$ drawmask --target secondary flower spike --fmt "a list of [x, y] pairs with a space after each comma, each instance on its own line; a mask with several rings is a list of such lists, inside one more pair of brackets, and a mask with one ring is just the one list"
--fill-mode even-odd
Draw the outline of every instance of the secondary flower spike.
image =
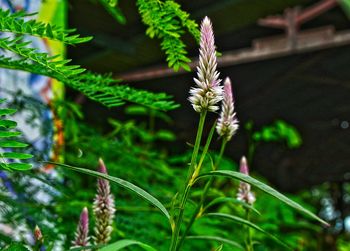
[[[110, 192], [110, 185], [108, 180], [102, 179], [99, 178], [97, 184], [97, 193], [93, 203], [93, 210], [95, 218], [95, 226], [94, 230], [95, 234], [94, 239], [95, 244], [103, 244], [108, 243], [111, 237], [111, 233], [113, 229], [112, 226], [113, 221], [115, 212], [114, 199], [113, 195]], [[107, 174], [107, 170], [105, 164], [101, 158], [99, 161], [99, 167], [98, 171], [102, 173]]]
[[85, 206], [81, 213], [77, 229], [75, 235], [75, 240], [71, 243], [73, 244], [72, 248], [77, 247], [82, 247], [89, 246], [89, 225], [88, 210]]
[[191, 88], [190, 93], [189, 101], [190, 101], [195, 111], [199, 113], [206, 110], [213, 112], [217, 111], [219, 108], [217, 104], [222, 100], [222, 87], [220, 84], [219, 74], [216, 69], [217, 69], [216, 47], [215, 47], [213, 30], [211, 22], [209, 18], [205, 17], [201, 24], [201, 31], [199, 55], [199, 66], [197, 66], [197, 78], [194, 78], [194, 82], [196, 83], [196, 87]]
[[[240, 182], [238, 191], [237, 195], [237, 199], [241, 201], [243, 201], [251, 205], [255, 202], [256, 199], [254, 193], [251, 192], [251, 188], [250, 184], [244, 182]], [[246, 175], [249, 175], [249, 169], [246, 158], [244, 156], [241, 158], [240, 165], [240, 172]]]
[[43, 243], [44, 239], [41, 231], [38, 225], [36, 225], [34, 231], [34, 235], [35, 243], [38, 244], [38, 243], [41, 244]]
[[230, 78], [227, 77], [224, 82], [224, 90], [222, 106], [220, 116], [216, 127], [217, 131], [218, 134], [226, 140], [229, 141], [239, 128], [238, 122], [239, 122], [236, 116], [236, 114], [234, 110], [234, 101], [232, 91], [231, 82]]

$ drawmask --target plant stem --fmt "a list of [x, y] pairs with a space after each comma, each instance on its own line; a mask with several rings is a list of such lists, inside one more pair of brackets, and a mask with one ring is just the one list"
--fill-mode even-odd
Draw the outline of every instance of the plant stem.
[[[246, 227], [247, 231], [247, 235], [246, 246], [247, 251], [254, 251], [254, 249], [252, 243], [252, 238], [250, 228], [249, 226]], [[249, 221], [250, 215], [250, 209], [246, 209], [246, 220]]]
[[200, 117], [194, 148], [192, 154], [190, 166], [188, 174], [187, 181], [186, 180], [184, 191], [182, 195], [180, 205], [178, 217], [177, 216], [172, 236], [171, 243], [169, 251], [175, 251], [178, 242], [178, 238], [180, 233], [184, 210], [187, 201], [191, 186], [190, 182], [195, 171], [195, 168], [201, 140], [203, 131], [206, 114], [208, 112], [204, 111], [200, 113]]
[[[197, 217], [198, 217], [202, 214], [203, 206], [204, 203], [208, 192], [213, 182], [213, 177], [211, 177], [206, 184], [202, 194], [200, 202], [197, 206], [182, 236], [182, 237], [179, 242], [178, 246], [176, 250], [180, 250], [184, 242], [185, 238], [190, 230]], [[217, 160], [213, 167], [214, 172], [215, 171], [219, 165], [221, 161], [227, 142], [225, 138], [222, 142], [220, 152]]]

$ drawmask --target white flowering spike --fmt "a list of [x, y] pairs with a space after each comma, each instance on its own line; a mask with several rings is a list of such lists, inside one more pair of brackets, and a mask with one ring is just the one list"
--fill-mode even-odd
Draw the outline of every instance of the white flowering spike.
[[236, 116], [236, 114], [234, 110], [234, 102], [230, 78], [227, 77], [224, 82], [224, 89], [223, 100], [221, 108], [221, 111], [216, 128], [219, 135], [228, 141], [229, 141], [239, 128], [238, 122], [239, 122]]
[[199, 59], [199, 66], [197, 66], [197, 78], [194, 78], [194, 82], [196, 83], [196, 87], [192, 88], [191, 87], [189, 101], [190, 101], [195, 111], [199, 113], [206, 110], [213, 112], [217, 111], [219, 108], [217, 104], [222, 100], [222, 87], [220, 84], [219, 74], [216, 69], [217, 69], [217, 65], [216, 50], [214, 42], [214, 37], [212, 25], [210, 20], [207, 16], [202, 20], [201, 29], [200, 47], [199, 52], [200, 52]]
[[[246, 203], [252, 205], [256, 200], [254, 193], [251, 192], [251, 188], [250, 184], [244, 182], [240, 182], [237, 195], [237, 199]], [[246, 175], [249, 175], [249, 169], [246, 158], [244, 156], [241, 158], [240, 165], [240, 172]]]

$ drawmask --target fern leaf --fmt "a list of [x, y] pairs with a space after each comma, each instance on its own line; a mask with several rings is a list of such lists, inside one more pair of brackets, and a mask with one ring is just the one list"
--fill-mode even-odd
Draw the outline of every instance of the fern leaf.
[[[126, 102], [131, 102], [146, 106], [151, 108], [165, 111], [177, 108], [179, 106], [173, 101], [169, 99], [172, 97], [163, 93], [154, 93], [143, 90], [139, 90], [128, 86], [113, 78], [109, 75], [104, 75], [94, 74], [89, 72], [85, 73], [66, 75], [60, 71], [56, 72], [48, 69], [46, 66], [48, 63], [39, 64], [35, 62], [29, 62], [22, 60], [15, 60], [0, 55], [0, 67], [4, 68], [22, 70], [36, 74], [52, 77], [60, 81], [74, 89], [81, 92], [89, 98], [95, 101], [99, 102], [108, 107], [113, 107], [122, 105]], [[62, 72], [69, 72], [68, 70]]]
[[78, 35], [74, 35], [70, 34], [75, 30], [66, 30], [60, 27], [33, 20], [26, 21], [22, 18], [29, 16], [29, 15], [22, 11], [16, 12], [12, 14], [10, 11], [6, 10], [0, 9], [0, 32], [11, 32], [20, 35], [26, 35], [35, 36], [48, 39], [60, 41], [66, 44], [78, 44], [90, 41], [93, 37], [81, 37]]
[[[1, 108], [0, 111], [0, 168], [8, 170], [26, 170], [31, 169], [32, 165], [28, 163], [23, 163], [19, 162], [20, 160], [29, 159], [33, 157], [33, 155], [19, 152], [11, 150], [14, 148], [23, 148], [27, 146], [27, 144], [22, 143], [12, 139], [13, 137], [17, 137], [21, 135], [21, 133], [17, 131], [12, 131], [16, 128], [17, 123], [11, 120], [1, 118], [3, 117], [14, 114], [16, 110], [14, 109], [9, 109]], [[0, 100], [0, 104], [4, 102], [4, 99]]]
[[181, 6], [172, 0], [167, 0], [163, 2], [159, 0], [137, 0], [137, 5], [143, 21], [148, 27], [145, 33], [151, 38], [157, 37], [162, 39], [161, 46], [167, 57], [168, 65], [176, 71], [182, 68], [186, 70], [190, 70], [188, 64], [191, 60], [187, 57], [187, 53], [185, 49], [185, 45], [181, 39], [181, 35], [185, 32], [186, 28], [189, 33], [193, 35], [198, 42], [200, 35], [198, 28], [198, 25], [192, 20], [189, 18], [189, 14], [181, 9]]

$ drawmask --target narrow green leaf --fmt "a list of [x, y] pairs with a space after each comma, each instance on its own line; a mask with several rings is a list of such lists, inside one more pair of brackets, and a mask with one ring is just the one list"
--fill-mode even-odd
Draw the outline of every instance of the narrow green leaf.
[[288, 245], [278, 238], [276, 236], [272, 235], [258, 226], [251, 222], [247, 220], [240, 217], [222, 213], [207, 213], [209, 214], [204, 214], [203, 217], [207, 216], [210, 217], [215, 217], [227, 219], [240, 224], [246, 225], [264, 234], [286, 248], [290, 250], [291, 250], [291, 246], [290, 248]]
[[3, 152], [5, 153], [0, 153], [0, 157], [11, 159], [29, 159], [33, 157], [33, 155], [25, 153], [11, 152]]
[[114, 243], [99, 249], [99, 251], [116, 251], [124, 249], [124, 248], [136, 245], [147, 251], [157, 251], [156, 249], [148, 245], [138, 241], [132, 240], [121, 240]]
[[295, 202], [271, 187], [255, 179], [250, 176], [238, 172], [227, 170], [220, 170], [216, 171], [212, 171], [209, 173], [203, 174], [197, 177], [197, 180], [205, 177], [218, 176], [222, 176], [231, 178], [245, 182], [250, 184], [254, 186], [276, 198], [293, 208], [298, 211], [320, 222], [326, 226], [330, 226], [327, 222], [320, 218], [316, 215], [303, 207], [299, 204]]
[[17, 112], [17, 110], [15, 109], [0, 109], [0, 116], [9, 115], [11, 115]]
[[15, 128], [17, 125], [18, 124], [14, 121], [10, 120], [0, 120], [0, 127], [9, 128], [7, 129]]
[[207, 204], [209, 205], [205, 206], [204, 211], [205, 211], [209, 208], [215, 205], [222, 203], [228, 202], [232, 202], [232, 203], [241, 205], [243, 207], [252, 211], [258, 215], [262, 215], [261, 214], [257, 209], [250, 205], [242, 201], [235, 199], [237, 198], [225, 197], [220, 197], [216, 198], [209, 203]]
[[11, 169], [15, 170], [22, 171], [28, 170], [32, 168], [32, 165], [27, 163], [8, 163], [7, 166]]
[[244, 250], [244, 249], [241, 244], [238, 243], [234, 241], [224, 238], [217, 236], [186, 236], [186, 239], [199, 240], [203, 240], [216, 241], [221, 243], [225, 243], [231, 246], [239, 249], [240, 250]]
[[216, 251], [222, 251], [223, 249], [223, 244], [219, 245], [215, 250]]
[[3, 148], [23, 148], [28, 146], [28, 144], [23, 143], [15, 141], [0, 141], [0, 147]]
[[11, 244], [7, 247], [4, 248], [3, 251], [28, 251], [30, 250], [23, 245], [24, 244], [18, 243], [13, 243]]
[[71, 169], [72, 170], [93, 176], [105, 179], [117, 184], [120, 186], [125, 188], [135, 193], [139, 196], [145, 200], [149, 202], [156, 207], [170, 220], [170, 216], [168, 212], [161, 202], [157, 199], [144, 190], [129, 182], [122, 179], [98, 172], [83, 168], [76, 167], [64, 164], [52, 162], [44, 162], [51, 164]]
[[5, 131], [0, 131], [0, 138], [11, 137], [13, 137], [21, 135], [21, 132]]

